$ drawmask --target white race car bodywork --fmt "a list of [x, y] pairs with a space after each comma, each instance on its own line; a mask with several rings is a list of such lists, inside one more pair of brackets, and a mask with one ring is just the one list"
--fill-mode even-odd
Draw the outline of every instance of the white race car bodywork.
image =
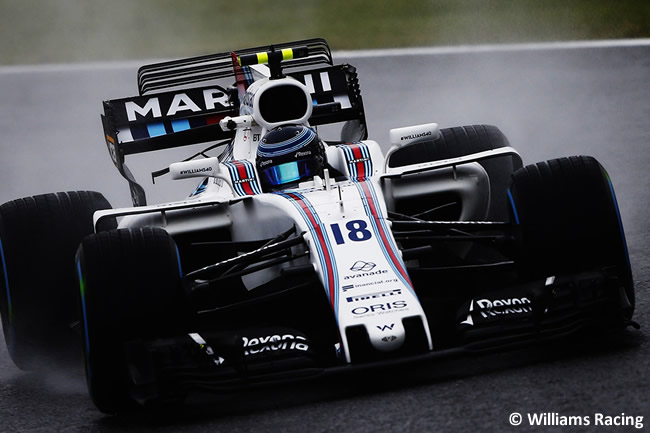
[[[346, 360], [350, 360], [346, 327], [364, 325], [374, 349], [383, 352], [399, 349], [406, 340], [403, 318], [418, 316], [426, 331], [428, 348], [432, 348], [426, 317], [418, 300], [386, 218], [387, 212], [381, 184], [385, 160], [378, 144], [373, 140], [328, 147], [328, 158], [332, 167], [345, 174], [339, 180], [317, 177], [294, 188], [272, 193], [261, 193], [254, 166], [250, 161], [230, 161], [222, 163], [213, 158], [173, 165], [171, 169], [174, 177], [211, 175], [204, 189], [184, 201], [143, 208], [120, 209], [97, 212], [95, 221], [108, 216], [125, 215], [119, 227], [135, 227], [153, 222], [165, 226], [164, 214], [171, 211], [206, 206], [224, 205], [220, 220], [204, 221], [208, 225], [231, 224], [232, 240], [240, 241], [270, 238], [294, 225], [303, 235], [309, 250], [309, 259], [324, 287], [338, 325], [342, 350]], [[277, 276], [279, 266], [245, 276], [244, 284], [254, 287]], [[182, 230], [178, 227], [165, 227], [171, 232]], [[188, 220], [193, 231], [197, 220]]]
[[[123, 216], [119, 227], [162, 226], [172, 235], [205, 229], [224, 228], [234, 243], [270, 239], [292, 228], [302, 235], [307, 245], [309, 262], [317, 274], [331, 306], [338, 328], [341, 355], [347, 362], [351, 361], [348, 328], [363, 326], [373, 348], [379, 352], [392, 352], [403, 346], [407, 336], [403, 319], [414, 318], [421, 323], [420, 346], [433, 349], [427, 318], [416, 295], [397, 244], [390, 229], [385, 196], [385, 178], [403, 174], [443, 168], [441, 172], [448, 180], [438, 180], [436, 188], [457, 190], [466, 188], [474, 194], [487, 177], [475, 158], [421, 163], [390, 169], [387, 161], [394, 152], [403, 147], [435, 139], [439, 136], [438, 125], [434, 123], [391, 130], [391, 148], [385, 156], [376, 142], [369, 140], [326, 145], [328, 167], [321, 176], [280, 191], [266, 192], [262, 190], [255, 164], [257, 145], [268, 130], [284, 124], [308, 124], [313, 105], [309, 87], [291, 77], [255, 80], [245, 91], [240, 87], [240, 116], [223, 118], [220, 122], [222, 129], [235, 130], [235, 136], [219, 158], [208, 158], [175, 163], [169, 167], [173, 179], [200, 177], [204, 180], [185, 201], [159, 205], [96, 212], [95, 224], [104, 217]], [[267, 92], [285, 92], [299, 102], [304, 98], [305, 107], [294, 111], [297, 117], [276, 119], [277, 113], [266, 111], [260, 105]], [[276, 265], [241, 277], [245, 287], [250, 291], [277, 276], [283, 265]], [[208, 207], [208, 216], [200, 217], [191, 210]], [[168, 215], [189, 210], [193, 212], [172, 220]], [[269, 68], [259, 65], [254, 69], [256, 75], [267, 73]], [[514, 153], [513, 148], [502, 148], [494, 152]], [[304, 265], [293, 260], [284, 266]], [[339, 174], [334, 178], [330, 176], [330, 170]], [[488, 192], [477, 196], [490, 198]], [[485, 209], [485, 202], [476, 208]], [[419, 193], [415, 184], [412, 189]]]

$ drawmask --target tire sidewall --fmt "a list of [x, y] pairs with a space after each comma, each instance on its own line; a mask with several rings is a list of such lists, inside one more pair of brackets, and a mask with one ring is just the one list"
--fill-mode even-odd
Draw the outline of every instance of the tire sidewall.
[[128, 410], [135, 405], [130, 392], [131, 386], [126, 348], [127, 341], [167, 336], [184, 331], [186, 313], [180, 284], [181, 272], [177, 249], [171, 237], [162, 229], [144, 228], [140, 229], [121, 229], [89, 236], [82, 243], [77, 254], [78, 277], [86, 374], [89, 392], [94, 403], [103, 412], [112, 413]]

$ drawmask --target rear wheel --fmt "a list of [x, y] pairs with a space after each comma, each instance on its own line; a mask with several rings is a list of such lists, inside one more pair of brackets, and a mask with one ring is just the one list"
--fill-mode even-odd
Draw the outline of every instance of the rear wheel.
[[77, 265], [81, 302], [82, 323], [87, 381], [90, 395], [97, 408], [106, 413], [114, 413], [127, 409], [135, 403], [130, 394], [130, 379], [125, 344], [130, 340], [173, 335], [184, 330], [186, 314], [184, 298], [180, 283], [181, 271], [177, 248], [172, 238], [166, 231], [156, 228], [122, 229], [93, 234], [84, 239], [77, 252]]
[[0, 310], [5, 338], [11, 358], [18, 367], [25, 370], [49, 367], [76, 360], [79, 355], [79, 340], [70, 327], [78, 318], [74, 262], [74, 256], [81, 239], [94, 231], [93, 216], [95, 211], [112, 207], [100, 193], [80, 191], [40, 195], [19, 199], [3, 204], [0, 208], [0, 248], [2, 276], [0, 280]]
[[631, 271], [624, 232], [612, 184], [605, 169], [592, 157], [577, 156], [547, 161], [528, 166], [514, 173], [509, 193], [515, 218], [522, 228], [523, 249], [522, 263], [524, 271], [528, 276], [542, 278], [554, 275], [584, 271], [597, 268], [604, 269], [617, 278], [624, 289], [625, 298], [621, 302], [625, 319], [630, 319], [634, 310], [635, 298]]

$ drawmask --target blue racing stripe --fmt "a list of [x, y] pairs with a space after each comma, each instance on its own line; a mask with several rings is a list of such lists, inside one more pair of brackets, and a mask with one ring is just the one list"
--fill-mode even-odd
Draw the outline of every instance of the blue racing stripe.
[[243, 72], [247, 83], [247, 87], [251, 85], [254, 81], [254, 78], [252, 74], [251, 69], [249, 66], [246, 66], [242, 67], [242, 72]]
[[86, 301], [85, 293], [86, 291], [85, 282], [83, 278], [80, 261], [77, 259], [77, 269], [80, 292], [83, 321], [84, 329], [84, 334], [86, 346], [86, 353], [89, 354], [89, 337], [87, 316]]
[[188, 119], [177, 119], [171, 121], [171, 127], [172, 125], [173, 132], [177, 132], [187, 130], [191, 128], [190, 123]]
[[179, 278], [183, 279], [183, 275], [181, 262], [180, 253], [178, 248], [176, 245], [176, 254], [178, 267], [179, 273]]
[[251, 180], [249, 183], [249, 185], [253, 191], [254, 194], [261, 194], [262, 192], [258, 184], [256, 173], [253, 164], [248, 161], [245, 161], [245, 166], [247, 174]]
[[265, 157], [275, 157], [288, 154], [301, 148], [312, 140], [317, 135], [311, 128], [304, 128], [299, 134], [284, 141], [277, 143], [267, 143], [263, 141], [258, 145], [258, 155]]
[[614, 205], [619, 226], [620, 234], [622, 241], [628, 267], [631, 267], [628, 248], [626, 238], [623, 227], [622, 220], [615, 192], [610, 178], [607, 172], [603, 168], [604, 174], [606, 178]]
[[156, 123], [151, 123], [146, 125], [150, 137], [154, 137], [159, 136], [166, 135], [166, 132], [165, 127], [163, 122], [160, 122]]
[[366, 174], [366, 178], [372, 176], [373, 172], [372, 160], [368, 146], [364, 143], [359, 143], [361, 147], [362, 153], [367, 160], [364, 162]]
[[331, 244], [326, 230], [324, 225], [312, 204], [305, 197], [298, 193], [293, 193], [297, 196], [305, 203], [315, 219], [321, 230], [328, 256], [332, 265], [333, 279], [335, 287], [334, 288], [334, 298], [335, 314], [338, 320], [339, 287], [339, 283], [338, 268], [337, 268]]
[[14, 352], [15, 330], [13, 324], [13, 308], [11, 295], [8, 278], [7, 269], [4, 251], [2, 241], [0, 238], [0, 255], [2, 262], [2, 266], [4, 277], [5, 287], [7, 299], [7, 307], [9, 331], [9, 340], [7, 344], [9, 352], [12, 358], [14, 357]]
[[516, 207], [514, 201], [512, 194], [510, 189], [507, 190], [507, 195], [513, 212], [516, 224], [520, 224], [520, 222]]
[[[385, 219], [381, 213], [381, 209], [371, 182], [363, 180], [359, 181], [353, 181], [359, 192], [364, 208], [369, 219], [374, 233], [378, 240], [379, 245], [390, 267], [392, 268], [396, 275], [411, 292], [417, 300], [417, 297], [398, 249], [393, 240], [390, 230], [386, 224]], [[369, 196], [367, 196], [363, 188], [364, 184], [368, 188]], [[373, 215], [371, 208], [370, 201], [372, 201], [372, 208], [375, 209], [376, 215]], [[383, 240], [385, 237], [386, 243]], [[388, 251], [389, 247], [391, 251]]]
[[[333, 299], [331, 299], [332, 307], [334, 311], [336, 320], [338, 321], [339, 285], [339, 277], [336, 262], [326, 229], [312, 204], [302, 195], [294, 192], [289, 194], [278, 192], [276, 194], [289, 200], [299, 212], [308, 226], [313, 236], [314, 242], [317, 252], [318, 259], [325, 277], [324, 282], [325, 290], [329, 297], [333, 293]], [[311, 216], [316, 224], [316, 226], [313, 225], [309, 217], [298, 201], [304, 203]], [[323, 239], [323, 245], [319, 242], [317, 234], [319, 229]], [[327, 262], [328, 260], [333, 274], [329, 275]], [[330, 287], [328, 283], [331, 277], [334, 287]]]

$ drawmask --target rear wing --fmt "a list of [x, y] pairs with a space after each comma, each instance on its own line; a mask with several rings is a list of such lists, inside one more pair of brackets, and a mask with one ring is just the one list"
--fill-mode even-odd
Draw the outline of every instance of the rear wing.
[[[138, 70], [138, 86], [140, 95], [145, 95], [159, 91], [191, 85], [210, 82], [216, 80], [235, 76], [230, 52], [220, 53], [178, 60], [143, 66]], [[301, 58], [286, 60], [281, 63], [284, 71], [297, 68], [320, 64], [333, 65], [332, 55], [327, 42], [323, 39], [309, 39], [298, 41], [245, 49], [233, 51], [237, 56], [296, 47], [297, 46], [306, 46], [308, 50], [308, 56]]]
[[357, 139], [366, 139], [367, 135], [365, 115], [356, 68], [347, 64], [286, 74], [306, 85], [311, 95], [314, 104], [311, 117], [309, 119], [309, 124], [314, 126], [354, 120], [359, 121], [363, 128], [364, 134]]
[[[146, 205], [145, 193], [124, 163], [127, 155], [223, 140], [232, 140], [235, 131], [221, 129], [219, 121], [227, 116], [239, 116], [239, 94], [233, 84], [236, 74], [233, 64], [233, 52], [215, 54], [142, 66], [138, 72], [139, 96], [103, 101], [104, 113], [101, 117], [107, 146], [114, 163], [122, 175], [129, 183], [134, 206]], [[235, 51], [235, 58], [247, 54], [284, 49], [298, 46], [307, 47], [308, 53], [305, 57], [282, 61], [282, 70], [304, 84], [309, 90], [315, 104], [309, 121], [311, 125], [319, 125], [351, 121], [358, 121], [357, 129], [364, 132], [361, 139], [367, 138], [366, 120], [356, 70], [352, 65], [333, 65], [331, 53], [326, 41], [322, 39], [312, 39], [269, 46], [259, 47]], [[250, 65], [240, 68], [249, 84], [263, 76]], [[319, 68], [308, 68], [320, 64], [326, 65]]]
[[104, 113], [101, 117], [107, 146], [114, 164], [122, 176], [128, 181], [134, 206], [143, 206], [147, 204], [145, 191], [137, 182], [125, 163], [125, 157], [128, 155], [201, 143], [223, 139], [228, 139], [234, 136], [234, 132], [222, 130], [218, 123], [224, 116], [237, 116], [237, 111], [225, 89], [218, 87], [191, 89], [181, 91], [161, 93], [151, 97], [144, 96], [104, 101]]

